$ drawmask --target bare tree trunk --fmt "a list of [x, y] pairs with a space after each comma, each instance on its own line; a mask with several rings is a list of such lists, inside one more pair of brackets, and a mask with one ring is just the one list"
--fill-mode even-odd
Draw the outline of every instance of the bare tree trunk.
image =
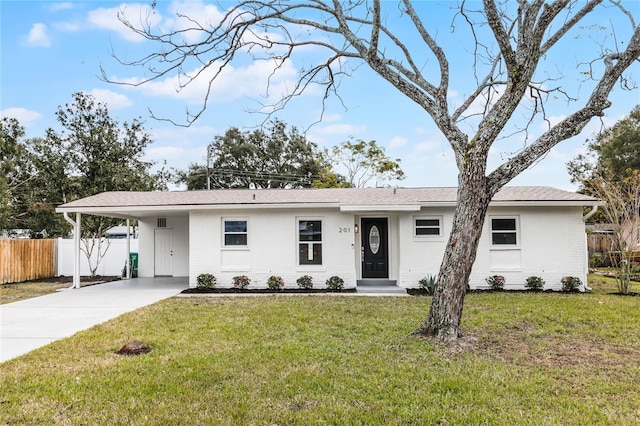
[[[492, 195], [488, 190], [483, 173], [461, 173], [458, 191], [458, 199], [453, 221], [453, 225], [438, 277], [437, 285], [434, 294], [430, 311], [424, 323], [412, 333], [416, 335], [435, 337], [444, 341], [452, 341], [462, 336], [460, 325], [463, 309], [463, 304], [469, 277], [475, 260], [479, 239], [481, 235], [485, 217]], [[473, 178], [480, 175], [479, 179]]]

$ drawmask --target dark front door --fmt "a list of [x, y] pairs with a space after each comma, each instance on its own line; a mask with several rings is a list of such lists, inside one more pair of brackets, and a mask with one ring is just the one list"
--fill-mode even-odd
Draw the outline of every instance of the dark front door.
[[388, 229], [387, 218], [361, 218], [362, 236], [362, 249], [363, 253], [362, 260], [362, 278], [388, 278]]

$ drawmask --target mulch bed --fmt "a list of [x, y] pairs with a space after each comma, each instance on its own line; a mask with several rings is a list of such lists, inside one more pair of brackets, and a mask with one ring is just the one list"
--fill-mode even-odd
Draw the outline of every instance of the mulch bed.
[[[80, 276], [80, 283], [95, 283], [99, 282], [101, 283], [121, 280], [121, 276], [105, 276], [98, 275], [94, 276]], [[36, 282], [59, 283], [63, 284], [66, 283], [73, 283], [73, 276], [66, 276], [62, 275], [62, 276], [38, 279], [26, 282]]]
[[205, 288], [190, 288], [182, 291], [183, 294], [263, 294], [302, 294], [325, 293], [356, 293], [357, 290], [354, 288], [338, 290], [322, 289], [310, 289], [288, 288], [279, 290], [261, 289], [249, 289], [227, 288], [215, 288], [211, 289]]
[[[576, 291], [562, 291], [550, 289], [544, 290], [509, 290], [511, 289], [504, 290], [482, 289], [476, 289], [472, 290], [467, 290], [465, 294], [484, 293], [565, 293], [580, 294], [584, 294], [584, 292]], [[418, 288], [413, 288], [411, 289], [406, 289], [408, 294], [414, 296], [432, 296], [426, 290]]]

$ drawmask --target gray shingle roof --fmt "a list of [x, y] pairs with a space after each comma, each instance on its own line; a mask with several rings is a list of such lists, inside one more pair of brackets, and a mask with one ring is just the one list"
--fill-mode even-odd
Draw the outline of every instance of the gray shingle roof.
[[[274, 205], [278, 204], [308, 206], [390, 206], [413, 205], [453, 205], [456, 201], [456, 187], [435, 187], [433, 188], [399, 188], [295, 189], [233, 189], [204, 191], [136, 192], [106, 192], [61, 205], [57, 210], [71, 212], [95, 208], [141, 207], [169, 207], [194, 206]], [[594, 204], [597, 200], [588, 196], [549, 187], [536, 186], [520, 187], [514, 186], [503, 188], [493, 199], [494, 204], [526, 203], [588, 205]]]

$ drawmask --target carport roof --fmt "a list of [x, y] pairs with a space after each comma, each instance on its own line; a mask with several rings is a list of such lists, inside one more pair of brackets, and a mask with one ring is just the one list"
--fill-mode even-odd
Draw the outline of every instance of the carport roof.
[[[150, 192], [105, 192], [68, 203], [57, 207], [58, 212], [73, 212], [124, 217], [140, 217], [161, 214], [185, 214], [189, 211], [198, 210], [250, 208], [338, 208], [343, 211], [418, 211], [421, 207], [432, 206], [454, 206], [456, 202], [456, 187], [433, 187], [431, 188], [348, 188], [316, 189], [227, 189], [217, 190]], [[576, 193], [543, 186], [506, 186], [493, 197], [492, 205], [579, 206], [594, 205], [598, 201], [594, 198]]]

